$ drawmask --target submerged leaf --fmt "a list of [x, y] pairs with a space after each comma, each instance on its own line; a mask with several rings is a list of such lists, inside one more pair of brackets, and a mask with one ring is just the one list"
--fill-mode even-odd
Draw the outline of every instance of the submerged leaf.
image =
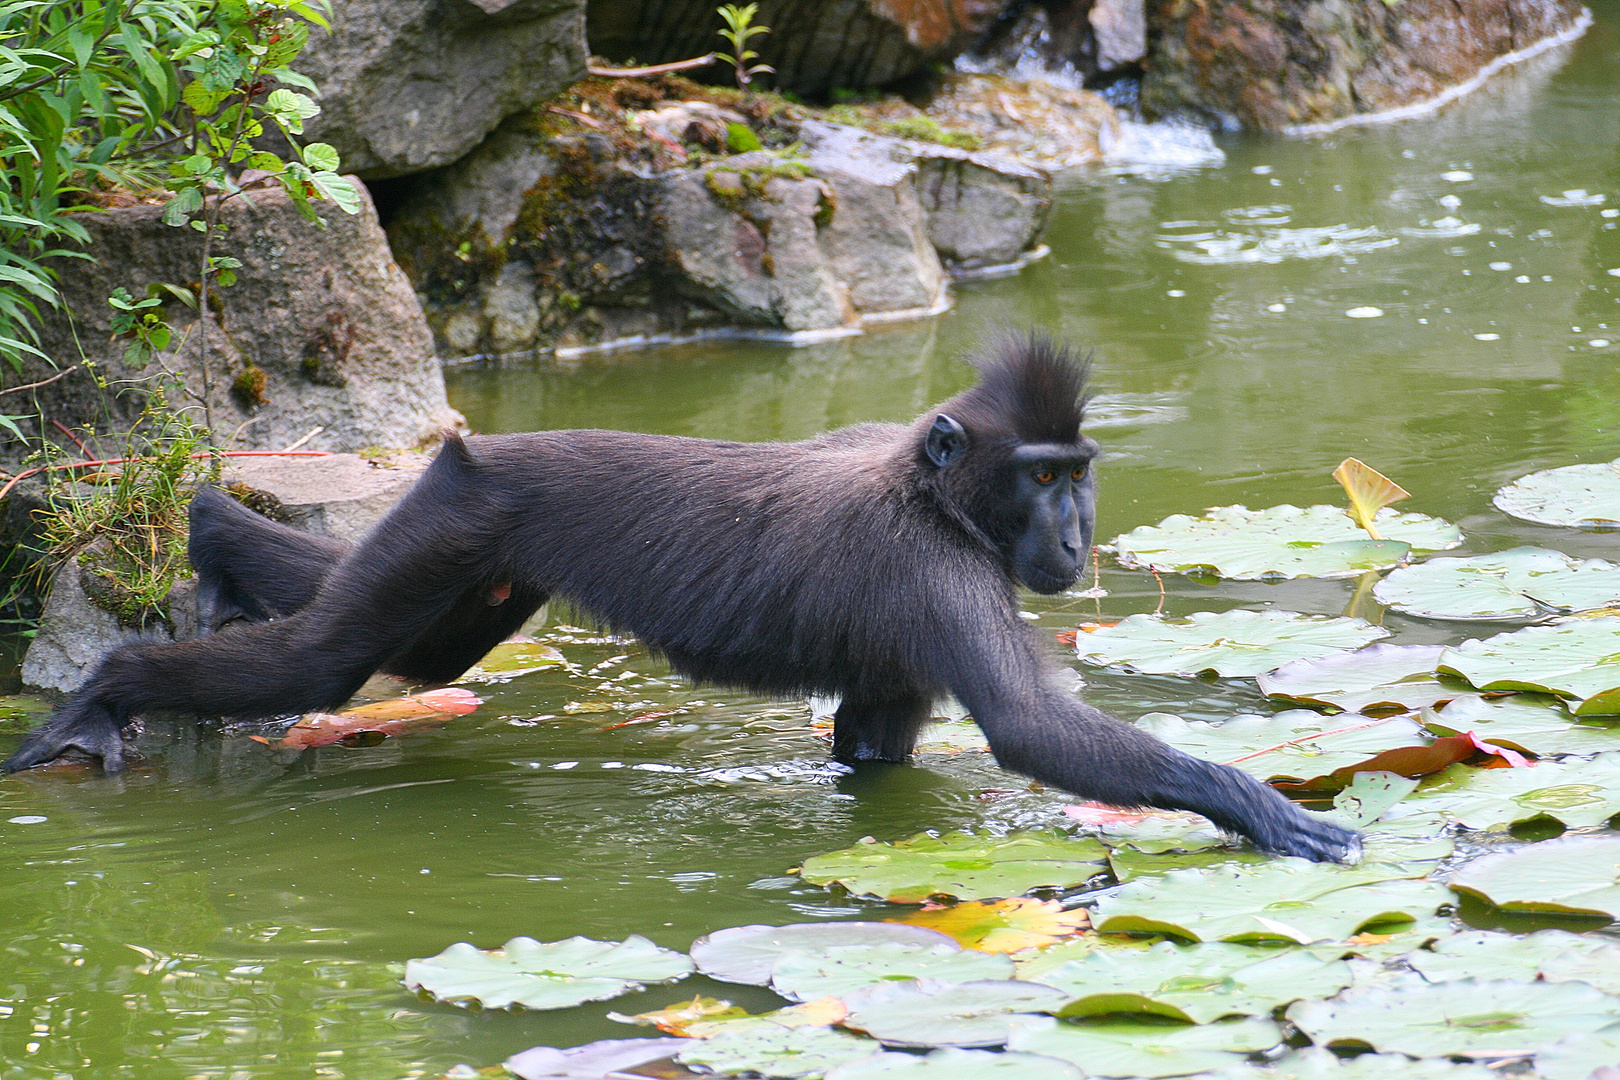
[[662, 1009], [631, 1015], [609, 1012], [608, 1017], [618, 1022], [653, 1027], [670, 1035], [683, 1036], [691, 1025], [702, 1022], [743, 1017], [749, 1015], [746, 1010], [725, 1000], [699, 996], [689, 1001], [680, 1002]]
[[1332, 475], [1345, 491], [1350, 502], [1349, 513], [1353, 520], [1375, 540], [1385, 540], [1373, 521], [1378, 512], [1387, 506], [1410, 497], [1409, 493], [1380, 473], [1355, 458], [1346, 458], [1334, 471]]
[[823, 885], [838, 882], [852, 893], [875, 895], [898, 903], [920, 903], [935, 895], [966, 899], [1016, 897], [1038, 887], [1063, 888], [1083, 884], [1102, 869], [1106, 853], [1100, 843], [1090, 838], [1075, 839], [1053, 831], [1032, 831], [997, 837], [958, 832], [935, 836], [926, 833], [890, 845], [868, 839], [850, 848], [805, 860], [800, 874], [809, 882]]
[[274, 745], [285, 748], [304, 749], [331, 745], [342, 742], [358, 745], [370, 745], [359, 741], [368, 735], [380, 739], [440, 725], [459, 715], [471, 714], [483, 701], [470, 691], [451, 687], [365, 704], [336, 714], [320, 713], [304, 714]]
[[1082, 932], [1089, 926], [1089, 915], [1084, 909], [1065, 910], [1059, 902], [1025, 898], [1012, 898], [995, 901], [969, 901], [947, 906], [929, 906], [895, 922], [925, 927], [947, 934], [966, 948], [982, 952], [1007, 953], [1045, 946]]
[[1474, 896], [1505, 911], [1561, 914], [1620, 918], [1620, 836], [1581, 836], [1540, 842], [1512, 851], [1488, 855], [1468, 863], [1451, 878], [1451, 889]]
[[1608, 463], [1581, 464], [1536, 472], [1522, 477], [1499, 490], [1493, 499], [1494, 506], [1511, 516], [1541, 524], [1600, 530], [1620, 528], [1620, 459]]
[[658, 947], [643, 937], [632, 935], [623, 942], [604, 942], [578, 936], [545, 944], [528, 937], [511, 938], [501, 949], [482, 951], [465, 942], [452, 945], [434, 957], [407, 961], [404, 981], [408, 988], [428, 992], [436, 999], [462, 1005], [476, 1003], [488, 1008], [505, 1008], [516, 1005], [534, 1009], [556, 1009], [617, 996], [648, 983], [672, 981], [684, 977], [694, 966], [685, 955]]
[[491, 650], [476, 665], [461, 676], [458, 682], [502, 682], [540, 670], [565, 666], [567, 662], [563, 654], [553, 646], [543, 644], [530, 638], [514, 638], [503, 642]]
[[1221, 677], [1253, 677], [1294, 660], [1320, 657], [1359, 648], [1390, 634], [1360, 619], [1310, 615], [1277, 610], [1255, 611], [1236, 609], [1223, 612], [1197, 612], [1176, 621], [1142, 613], [1079, 639], [1076, 652], [1081, 661], [1098, 666], [1114, 666], [1138, 673], [1196, 676], [1210, 671]]

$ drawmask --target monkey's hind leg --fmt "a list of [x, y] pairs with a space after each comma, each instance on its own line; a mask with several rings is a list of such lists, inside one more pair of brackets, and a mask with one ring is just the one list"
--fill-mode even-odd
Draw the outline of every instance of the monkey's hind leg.
[[835, 713], [833, 758], [846, 764], [864, 761], [903, 762], [909, 759], [921, 729], [931, 719], [932, 699], [918, 695], [885, 700], [846, 698]]

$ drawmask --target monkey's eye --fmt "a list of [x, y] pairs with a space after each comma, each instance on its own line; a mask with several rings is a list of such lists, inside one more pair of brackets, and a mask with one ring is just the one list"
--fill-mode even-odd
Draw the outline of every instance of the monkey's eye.
[[1054, 483], [1057, 478], [1056, 472], [1050, 469], [1044, 469], [1034, 474], [1034, 478], [1039, 484], [1046, 485]]
[[1076, 467], [1071, 474], [1074, 481], [1079, 481], [1083, 480], [1087, 472], [1087, 466], [1082, 464]]

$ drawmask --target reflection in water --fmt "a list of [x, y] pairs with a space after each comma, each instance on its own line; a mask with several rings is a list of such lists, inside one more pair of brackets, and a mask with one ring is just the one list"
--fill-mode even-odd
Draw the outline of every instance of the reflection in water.
[[[785, 872], [805, 857], [872, 835], [891, 840], [928, 828], [1052, 824], [1062, 795], [1031, 791], [978, 754], [929, 753], [913, 767], [833, 767], [806, 707], [683, 685], [638, 647], [553, 626], [550, 638], [574, 666], [479, 687], [489, 704], [441, 729], [359, 750], [270, 751], [244, 731], [200, 732], [190, 723], [151, 722], [145, 764], [118, 781], [67, 771], [0, 782], [0, 1059], [5, 1077], [434, 1077], [459, 1060], [485, 1067], [526, 1046], [631, 1034], [604, 1018], [710, 993], [762, 1009], [769, 993], [690, 980], [621, 1001], [544, 1014], [473, 1014], [418, 1002], [399, 987], [397, 963], [465, 939], [487, 947], [516, 934], [618, 938], [635, 931], [676, 948], [721, 925], [886, 913], [887, 907], [803, 885]], [[1107, 447], [1098, 538], [1214, 504], [1338, 501], [1330, 470], [1349, 454], [1364, 459], [1414, 492], [1409, 507], [1459, 522], [1470, 553], [1535, 542], [1585, 557], [1616, 557], [1615, 539], [1509, 521], [1489, 506], [1495, 488], [1530, 469], [1620, 457], [1620, 344], [1620, 306], [1620, 229], [1620, 98], [1620, 8], [1605, 0], [1596, 27], [1571, 49], [1514, 70], [1437, 118], [1298, 140], [1222, 139], [1226, 166], [1147, 175], [1100, 172], [1074, 179], [1054, 210], [1051, 257], [1014, 278], [963, 285], [951, 315], [804, 349], [733, 340], [450, 374], [453, 401], [481, 431], [598, 426], [736, 439], [797, 439], [861, 420], [906, 420], [972, 381], [961, 355], [989, 326], [1037, 324], [1098, 349], [1092, 422]], [[1162, 708], [1212, 722], [1266, 706], [1253, 685], [1085, 672], [1087, 698], [1126, 717]], [[1354, 601], [1355, 581], [1205, 584], [1168, 579], [1168, 612], [1247, 606], [1338, 614]], [[1160, 592], [1151, 577], [1103, 568], [1104, 599], [1028, 598], [1039, 631], [1156, 608]], [[1468, 628], [1389, 616], [1363, 599], [1359, 613], [1385, 622], [1400, 643], [1456, 642]]]

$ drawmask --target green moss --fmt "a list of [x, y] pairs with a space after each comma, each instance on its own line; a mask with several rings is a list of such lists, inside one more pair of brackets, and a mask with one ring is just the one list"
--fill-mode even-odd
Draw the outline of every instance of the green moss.
[[726, 145], [729, 150], [735, 153], [745, 153], [760, 150], [764, 147], [758, 135], [747, 124], [739, 122], [732, 122], [727, 125], [726, 134]]
[[917, 116], [887, 121], [881, 125], [881, 132], [894, 137], [918, 141], [924, 141], [970, 151], [980, 149], [983, 140], [971, 133], [945, 130], [934, 118], [926, 116]]
[[238, 373], [231, 385], [231, 394], [245, 411], [266, 404], [268, 400], [265, 393], [267, 380], [265, 371], [250, 361], [245, 369]]

